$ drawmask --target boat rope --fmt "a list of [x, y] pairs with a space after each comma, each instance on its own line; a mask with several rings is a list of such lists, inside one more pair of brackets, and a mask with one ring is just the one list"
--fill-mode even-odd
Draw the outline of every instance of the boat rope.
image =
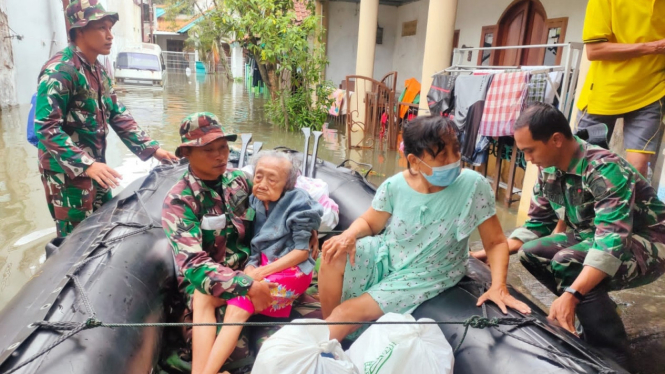
[[176, 322], [152, 323], [106, 323], [92, 317], [83, 322], [57, 322], [41, 321], [33, 324], [34, 326], [57, 331], [66, 332], [50, 345], [4, 374], [11, 374], [40, 357], [71, 337], [82, 331], [99, 327], [114, 328], [140, 328], [163, 327], [194, 327], [217, 326], [270, 327], [293, 325], [324, 325], [328, 326], [336, 325], [464, 325], [464, 331], [460, 340], [454, 350], [455, 355], [460, 349], [470, 328], [481, 329], [492, 328], [496, 331], [554, 355], [594, 368], [600, 374], [617, 374], [615, 370], [597, 364], [586, 359], [579, 358], [527, 340], [508, 331], [503, 330], [498, 327], [502, 325], [521, 327], [528, 325], [538, 325], [542, 323], [535, 318], [529, 317], [516, 318], [512, 317], [488, 318], [475, 315], [463, 321], [387, 321], [349, 322], [314, 321], [282, 322], [278, 321], [262, 322], [224, 323], [198, 323]]

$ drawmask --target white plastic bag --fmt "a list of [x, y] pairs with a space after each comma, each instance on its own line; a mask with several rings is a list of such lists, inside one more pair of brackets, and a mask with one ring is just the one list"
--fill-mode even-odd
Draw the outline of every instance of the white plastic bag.
[[[268, 374], [360, 374], [358, 370], [345, 353], [337, 340], [329, 340], [329, 328], [325, 325], [298, 325], [297, 322], [322, 322], [317, 319], [300, 319], [292, 321], [296, 324], [285, 326], [264, 342], [256, 358], [252, 371], [253, 373]], [[332, 354], [335, 358], [323, 357], [321, 353]]]
[[[454, 356], [452, 348], [437, 325], [414, 325], [372, 325], [358, 338], [346, 353], [363, 374], [398, 374], [405, 373], [428, 374], [453, 374]], [[411, 315], [405, 314], [388, 313], [377, 321], [416, 321]], [[432, 321], [431, 319], [423, 318], [418, 321]]]
[[298, 176], [296, 184], [296, 187], [303, 189], [308, 192], [312, 199], [318, 202], [323, 208], [323, 213], [321, 225], [318, 231], [329, 231], [334, 229], [337, 225], [339, 221], [339, 207], [329, 196], [328, 184], [322, 180], [302, 176]]

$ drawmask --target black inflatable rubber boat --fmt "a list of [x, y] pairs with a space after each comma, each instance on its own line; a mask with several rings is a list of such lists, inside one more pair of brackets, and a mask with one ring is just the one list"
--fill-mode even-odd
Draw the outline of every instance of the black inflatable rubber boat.
[[[161, 207], [166, 194], [185, 170], [186, 165], [156, 167], [148, 176], [135, 182], [83, 222], [57, 247], [47, 247], [48, 258], [39, 271], [0, 313], [0, 373], [11, 372], [40, 352], [47, 352], [18, 369], [16, 373], [80, 373], [91, 374], [152, 373], [165, 345], [164, 330], [158, 327], [112, 328], [90, 326], [97, 320], [107, 323], [144, 323], [165, 322], [167, 317], [167, 300], [175, 288], [175, 272], [172, 253], [160, 225]], [[533, 311], [530, 320], [512, 310], [508, 316], [525, 321], [512, 326], [502, 325], [482, 329], [471, 327], [455, 357], [455, 373], [625, 373], [618, 366], [563, 329], [549, 325], [544, 312], [511, 287], [511, 294], [529, 305]], [[475, 315], [491, 318], [504, 316], [493, 304], [480, 309], [474, 305], [490, 280], [488, 267], [472, 260], [467, 276], [459, 285], [424, 303], [413, 313], [416, 318], [428, 317], [438, 321], [464, 321]], [[344, 229], [370, 206], [375, 188], [355, 171], [309, 156], [317, 162], [308, 171], [328, 183], [332, 198], [340, 205], [340, 220], [337, 229]], [[465, 326], [460, 325], [440, 325], [453, 348], [463, 338]], [[303, 153], [291, 151], [301, 160]], [[38, 321], [49, 322], [47, 327]], [[48, 349], [63, 339], [56, 347]]]

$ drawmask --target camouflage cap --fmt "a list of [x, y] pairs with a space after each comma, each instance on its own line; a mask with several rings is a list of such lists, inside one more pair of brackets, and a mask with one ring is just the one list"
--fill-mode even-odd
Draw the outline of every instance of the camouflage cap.
[[69, 22], [70, 22], [71, 28], [81, 28], [86, 26], [91, 21], [99, 20], [106, 17], [110, 17], [116, 23], [119, 19], [117, 12], [106, 12], [103, 6], [96, 0], [74, 0], [67, 6], [66, 15]]
[[216, 115], [209, 112], [197, 112], [188, 116], [181, 121], [180, 133], [182, 144], [177, 148], [175, 153], [179, 157], [183, 156], [179, 153], [183, 147], [200, 147], [220, 138], [224, 138], [232, 142], [237, 139], [237, 134], [233, 134], [227, 133], [221, 125]]

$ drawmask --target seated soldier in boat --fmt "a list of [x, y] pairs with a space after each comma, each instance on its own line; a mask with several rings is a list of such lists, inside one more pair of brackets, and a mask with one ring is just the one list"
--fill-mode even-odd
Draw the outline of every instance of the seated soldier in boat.
[[[250, 245], [254, 212], [250, 205], [251, 183], [242, 171], [226, 168], [230, 151], [228, 143], [236, 140], [237, 134], [227, 133], [215, 115], [207, 112], [199, 112], [186, 117], [181, 124], [180, 132], [182, 143], [175, 152], [179, 156], [189, 160], [189, 168], [168, 194], [163, 205], [162, 223], [175, 255], [179, 290], [185, 297], [188, 310], [186, 317], [199, 321], [215, 322], [223, 320], [225, 306], [216, 309], [215, 313], [208, 321], [206, 312], [212, 299], [221, 305], [226, 300], [241, 296], [248, 296], [255, 310], [262, 311], [273, 303], [273, 299], [267, 282], [257, 282], [243, 270], [251, 255]], [[192, 367], [195, 372], [201, 372], [211, 351], [216, 335], [216, 327], [194, 327], [186, 339], [192, 346], [193, 356]], [[249, 339], [243, 335], [238, 340], [230, 360], [239, 360], [249, 356]], [[208, 299], [192, 297], [195, 292], [212, 297]], [[316, 235], [312, 235], [310, 247], [316, 246]]]
[[[315, 262], [310, 253], [309, 244], [312, 231], [317, 229], [321, 223], [322, 207], [304, 190], [295, 187], [298, 171], [288, 154], [276, 151], [262, 151], [255, 157], [252, 195], [250, 199], [250, 206], [255, 212], [255, 234], [251, 242], [251, 254], [250, 259], [244, 270], [245, 275], [252, 277], [255, 282], [263, 281], [271, 285], [272, 304], [260, 313], [264, 315], [279, 318], [286, 318], [290, 315], [293, 302], [306, 291], [311, 283]], [[251, 300], [252, 295], [236, 297], [227, 301], [195, 291], [194, 298], [194, 305], [204, 305], [205, 321], [214, 320], [215, 309], [226, 303], [224, 323], [246, 322], [256, 311]], [[232, 352], [242, 330], [242, 326], [223, 326], [217, 337], [202, 374], [216, 374]]]
[[[322, 248], [323, 260], [319, 275], [319, 289], [323, 315], [327, 321], [372, 321], [389, 312], [409, 313], [422, 303], [458, 283], [466, 273], [469, 235], [477, 228], [487, 252], [492, 274], [492, 287], [478, 299], [478, 306], [490, 299], [506, 313], [506, 307], [512, 307], [523, 313], [530, 313], [528, 306], [512, 297], [506, 287], [506, 276], [509, 258], [507, 241], [495, 212], [495, 199], [489, 184], [483, 176], [471, 170], [460, 170], [460, 150], [454, 125], [447, 117], [418, 117], [403, 128], [403, 140], [408, 169], [393, 176], [380, 185], [369, 209], [340, 235], [327, 241]], [[358, 325], [331, 325], [329, 338], [341, 340], [358, 328]]]

